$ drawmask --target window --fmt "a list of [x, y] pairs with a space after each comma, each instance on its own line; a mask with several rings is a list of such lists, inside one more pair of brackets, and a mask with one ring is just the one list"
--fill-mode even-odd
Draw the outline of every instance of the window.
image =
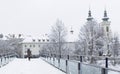
[[33, 42], [35, 42], [35, 39], [33, 39]]
[[32, 45], [29, 46], [32, 47]]
[[47, 42], [49, 42], [49, 39], [47, 39]]
[[40, 45], [37, 46], [40, 47]]
[[35, 45], [32, 46], [35, 47]]
[[40, 38], [39, 40], [38, 38], [38, 42], [41, 42]]
[[109, 45], [107, 45], [107, 49], [109, 49]]
[[109, 32], [109, 27], [106, 27], [106, 31]]
[[27, 45], [24, 46], [27, 47]]
[[43, 39], [43, 42], [45, 42], [45, 39]]

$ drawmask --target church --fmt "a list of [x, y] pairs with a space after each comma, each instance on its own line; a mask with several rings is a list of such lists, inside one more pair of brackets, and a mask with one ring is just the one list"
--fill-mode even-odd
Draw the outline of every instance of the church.
[[[103, 41], [107, 43], [104, 43], [104, 45], [103, 49], [106, 49], [104, 53], [106, 55], [110, 55], [110, 41], [112, 37], [112, 33], [110, 27], [110, 23], [112, 22], [109, 21], [109, 17], [107, 16], [107, 12], [105, 8], [104, 13], [104, 15], [102, 19], [102, 22], [99, 23], [100, 28], [101, 27], [104, 34], [104, 36], [106, 40], [107, 41]], [[88, 15], [87, 21], [92, 21], [94, 19], [91, 14], [91, 10], [89, 10]]]

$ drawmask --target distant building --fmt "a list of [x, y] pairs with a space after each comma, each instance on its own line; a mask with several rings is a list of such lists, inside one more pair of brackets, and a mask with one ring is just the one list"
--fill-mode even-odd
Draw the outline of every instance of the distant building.
[[42, 50], [44, 44], [49, 42], [49, 39], [25, 39], [22, 43], [22, 51], [23, 55], [22, 53], [23, 58], [26, 58], [27, 56], [27, 50], [30, 49], [32, 54], [32, 57], [39, 57], [40, 53], [40, 50]]

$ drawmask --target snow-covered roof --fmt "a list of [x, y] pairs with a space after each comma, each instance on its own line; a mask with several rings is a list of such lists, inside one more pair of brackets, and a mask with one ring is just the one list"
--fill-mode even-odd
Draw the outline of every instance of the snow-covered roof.
[[43, 42], [49, 39], [47, 36], [24, 36], [24, 38], [23, 43], [30, 42]]

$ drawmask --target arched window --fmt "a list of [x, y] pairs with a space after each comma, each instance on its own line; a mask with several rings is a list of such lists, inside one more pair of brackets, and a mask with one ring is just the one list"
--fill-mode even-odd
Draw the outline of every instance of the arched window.
[[109, 27], [107, 25], [106, 30], [108, 33], [109, 31]]

